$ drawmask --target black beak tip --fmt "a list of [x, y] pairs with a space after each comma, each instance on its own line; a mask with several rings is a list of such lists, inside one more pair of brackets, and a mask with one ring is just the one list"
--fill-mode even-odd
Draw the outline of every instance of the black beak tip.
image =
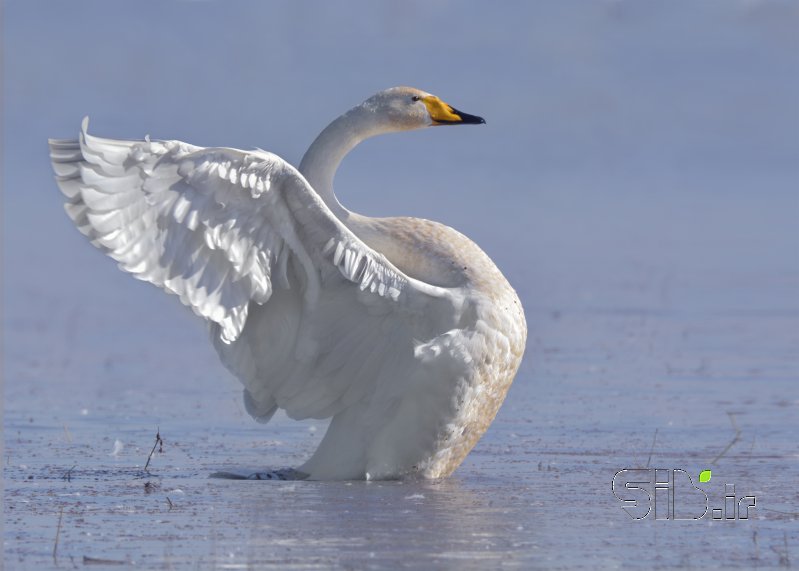
[[486, 124], [486, 120], [481, 117], [464, 113], [459, 113], [463, 124]]
[[453, 121], [452, 124], [484, 124], [487, 122], [481, 117], [462, 112], [454, 108], [450, 108], [453, 113], [460, 117], [460, 121]]

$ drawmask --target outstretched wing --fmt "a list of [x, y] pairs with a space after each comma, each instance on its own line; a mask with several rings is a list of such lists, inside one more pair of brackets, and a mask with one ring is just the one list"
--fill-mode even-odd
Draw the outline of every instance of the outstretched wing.
[[394, 375], [413, 376], [412, 368], [426, 358], [424, 343], [457, 324], [461, 301], [457, 291], [433, 286], [408, 277], [364, 243], [336, 218], [297, 170], [272, 153], [196, 147], [177, 141], [119, 141], [89, 136], [85, 119], [79, 140], [50, 140], [51, 157], [59, 186], [67, 199], [66, 210], [81, 232], [96, 246], [119, 263], [120, 268], [175, 294], [197, 314], [214, 323], [219, 334], [216, 346], [226, 364], [243, 380], [250, 391], [248, 409], [266, 419], [278, 405], [296, 417], [330, 416], [370, 392], [392, 366]]

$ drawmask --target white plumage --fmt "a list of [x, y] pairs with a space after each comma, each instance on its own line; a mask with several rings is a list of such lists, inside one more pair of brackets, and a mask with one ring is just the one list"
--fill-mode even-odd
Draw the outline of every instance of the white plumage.
[[409, 218], [370, 219], [345, 210], [333, 196], [332, 179], [341, 158], [360, 141], [378, 133], [440, 124], [479, 123], [482, 119], [459, 112], [429, 94], [410, 88], [392, 88], [376, 95], [330, 124], [306, 153], [299, 171], [272, 153], [224, 148], [202, 148], [175, 141], [119, 141], [89, 136], [85, 119], [79, 140], [50, 140], [51, 156], [59, 186], [67, 198], [66, 212], [93, 244], [118, 262], [120, 268], [173, 294], [211, 324], [211, 338], [224, 364], [244, 383], [246, 410], [265, 423], [279, 407], [293, 418], [333, 418], [318, 451], [298, 470], [314, 479], [392, 478], [415, 474], [442, 478], [456, 468], [492, 421], [521, 361], [526, 333], [523, 313], [516, 294], [486, 255], [465, 237], [445, 225]]

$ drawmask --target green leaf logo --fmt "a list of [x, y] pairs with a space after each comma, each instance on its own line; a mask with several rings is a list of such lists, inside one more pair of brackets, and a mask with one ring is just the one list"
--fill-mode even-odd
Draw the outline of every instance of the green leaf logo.
[[704, 470], [700, 472], [699, 479], [699, 483], [703, 483], [707, 482], [711, 480], [711, 470]]

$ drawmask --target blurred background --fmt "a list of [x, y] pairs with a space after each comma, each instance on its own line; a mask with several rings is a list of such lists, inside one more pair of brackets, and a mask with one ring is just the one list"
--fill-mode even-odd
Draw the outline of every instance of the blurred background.
[[[38, 425], [45, 445], [61, 438], [61, 425], [107, 435], [141, 434], [172, 419], [189, 434], [236, 430], [239, 443], [259, 437], [285, 439], [276, 457], [294, 462], [293, 427], [283, 418], [266, 427], [255, 426], [242, 411], [237, 383], [218, 364], [200, 323], [173, 298], [120, 272], [73, 229], [51, 176], [46, 139], [76, 137], [82, 116], [91, 116], [90, 131], [107, 137], [180, 139], [197, 145], [267, 149], [297, 165], [310, 142], [332, 119], [380, 89], [407, 84], [436, 94], [459, 109], [487, 118], [486, 126], [427, 130], [375, 139], [355, 149], [339, 170], [335, 187], [343, 205], [370, 216], [409, 215], [441, 221], [471, 237], [492, 257], [521, 295], [530, 330], [526, 360], [496, 424], [459, 472], [466, 487], [482, 490], [477, 474], [519, 478], [546, 465], [568, 464], [577, 482], [589, 477], [573, 462], [556, 456], [563, 449], [608, 463], [596, 486], [604, 499], [614, 470], [626, 467], [625, 448], [646, 452], [655, 429], [677, 469], [692, 453], [698, 469], [724, 447], [732, 431], [726, 413], [746, 401], [750, 416], [744, 430], [755, 454], [763, 445], [786, 483], [798, 474], [791, 436], [797, 428], [799, 321], [799, 3], [779, 0], [536, 2], [205, 2], [5, 1], [3, 19], [3, 308], [6, 447], [22, 451], [8, 436]], [[595, 551], [609, 554], [597, 564], [640, 563], [600, 540], [601, 532], [584, 530]], [[688, 535], [660, 539], [665, 563], [681, 563]], [[555, 531], [540, 538], [546, 557], [563, 557], [565, 541]], [[789, 513], [799, 501], [774, 483], [773, 501]], [[533, 453], [521, 467], [497, 460], [508, 445], [514, 458]], [[622, 511], [606, 501], [597, 518], [620, 520]], [[39, 465], [71, 463], [56, 447]], [[782, 550], [783, 527], [760, 530]], [[496, 549], [523, 560], [534, 552], [527, 547]], [[748, 531], [737, 563], [747, 566]], [[322, 429], [303, 444], [303, 454], [321, 437]], [[228, 461], [235, 463], [245, 453], [233, 446]]]
[[[486, 127], [415, 132], [373, 141], [356, 149], [344, 163], [335, 183], [343, 204], [369, 215], [415, 215], [442, 221], [473, 237], [496, 261], [522, 293], [526, 307], [589, 305], [600, 284], [622, 266], [642, 263], [670, 273], [672, 303], [680, 303], [688, 273], [725, 272], [728, 287], [701, 301], [764, 308], [778, 302], [768, 287], [797, 271], [796, 215], [799, 208], [799, 42], [796, 3], [775, 1], [506, 3], [501, 9], [466, 2], [355, 2], [343, 7], [325, 2], [144, 2], [129, 6], [104, 2], [6, 2], [4, 38], [4, 248], [7, 320], [42, 304], [24, 296], [84, 295], [128, 301], [134, 308], [169, 301], [120, 274], [83, 243], [62, 212], [48, 163], [46, 137], [75, 137], [82, 117], [89, 114], [93, 133], [120, 138], [176, 138], [199, 145], [268, 148], [296, 165], [313, 138], [333, 118], [381, 88], [406, 84], [433, 92], [460, 108], [488, 118]], [[579, 274], [579, 293], [558, 291], [562, 273]], [[743, 283], [754, 268], [761, 270], [756, 284]], [[627, 291], [620, 305], [642, 303]]]
[[[139, 309], [160, 295], [118, 274], [71, 230], [52, 181], [45, 145], [47, 137], [75, 137], [82, 117], [89, 114], [94, 133], [117, 138], [176, 138], [199, 145], [270, 149], [296, 165], [310, 142], [329, 121], [378, 90], [405, 83], [437, 94], [460, 109], [487, 117], [486, 127], [415, 132], [372, 141], [356, 149], [344, 163], [335, 183], [343, 204], [369, 215], [415, 215], [442, 221], [473, 237], [499, 264], [522, 293], [526, 306], [586, 304], [608, 269], [633, 263], [670, 267], [674, 296], [680, 296], [683, 269], [729, 272], [729, 287], [704, 301], [770, 307], [769, 283], [797, 269], [796, 217], [799, 206], [799, 39], [796, 3], [774, 1], [505, 3], [501, 9], [468, 2], [354, 2], [345, 7], [323, 2], [143, 2], [130, 5], [102, 2], [22, 2], [6, 1], [4, 39], [4, 252], [7, 299], [18, 300], [38, 287], [42, 296], [82, 290], [87, 294], [123, 298]], [[581, 272], [583, 284], [579, 298], [560, 296], [553, 277], [563, 272]], [[739, 282], [754, 264], [763, 270], [756, 288]], [[17, 309], [29, 304], [6, 303], [10, 320]]]

